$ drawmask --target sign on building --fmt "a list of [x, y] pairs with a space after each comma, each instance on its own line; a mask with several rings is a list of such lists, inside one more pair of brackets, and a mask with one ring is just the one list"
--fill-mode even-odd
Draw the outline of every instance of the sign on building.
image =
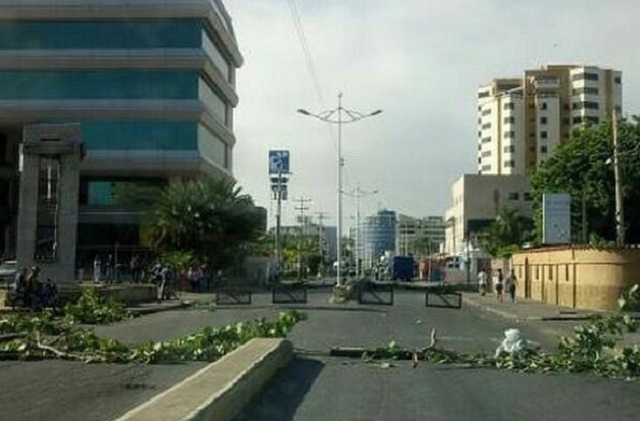
[[571, 242], [571, 196], [567, 193], [545, 193], [543, 196], [543, 244], [566, 244]]
[[289, 151], [285, 150], [269, 150], [269, 174], [288, 174], [290, 170], [290, 158]]

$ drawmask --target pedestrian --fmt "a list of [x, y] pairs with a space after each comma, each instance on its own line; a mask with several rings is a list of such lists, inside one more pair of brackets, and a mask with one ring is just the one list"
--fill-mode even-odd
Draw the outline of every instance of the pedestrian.
[[27, 280], [29, 272], [27, 267], [23, 267], [20, 271], [16, 273], [13, 284], [12, 283], [11, 288], [13, 295], [13, 304], [16, 305], [20, 302], [20, 306], [27, 307], [27, 303], [29, 299], [27, 296]]
[[487, 275], [483, 268], [482, 268], [478, 274], [478, 285], [479, 291], [482, 296], [486, 296], [487, 282]]
[[99, 283], [101, 280], [101, 260], [99, 255], [96, 255], [94, 259], [93, 266], [94, 283]]
[[139, 259], [137, 255], [133, 255], [130, 261], [130, 268], [131, 278], [132, 282], [137, 283], [141, 282], [140, 281], [140, 263]]
[[497, 269], [497, 275], [495, 281], [495, 288], [498, 302], [503, 302], [503, 297], [504, 283], [503, 274], [501, 269]]
[[517, 284], [517, 279], [515, 273], [516, 272], [512, 269], [509, 276], [507, 277], [506, 282], [507, 290], [510, 295], [512, 302], [515, 302], [515, 296]]
[[40, 268], [37, 266], [33, 266], [27, 278], [26, 284], [25, 305], [27, 307], [33, 307], [35, 303], [34, 301], [38, 296], [40, 289], [40, 283], [39, 278]]
[[108, 283], [112, 283], [114, 279], [115, 271], [115, 261], [112, 254], [109, 254], [107, 258], [106, 265], [106, 282]]

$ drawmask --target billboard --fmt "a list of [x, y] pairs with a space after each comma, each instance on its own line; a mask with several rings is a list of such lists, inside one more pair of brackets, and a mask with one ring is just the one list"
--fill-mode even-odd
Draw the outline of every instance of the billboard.
[[566, 244], [571, 242], [571, 196], [567, 193], [545, 193], [543, 196], [543, 244]]
[[288, 174], [290, 171], [290, 155], [288, 150], [269, 150], [269, 174]]

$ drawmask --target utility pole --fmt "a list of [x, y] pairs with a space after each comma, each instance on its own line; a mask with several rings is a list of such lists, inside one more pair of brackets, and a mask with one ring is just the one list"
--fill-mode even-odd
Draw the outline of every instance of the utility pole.
[[305, 227], [305, 218], [304, 214], [306, 210], [309, 210], [309, 207], [304, 204], [311, 203], [311, 199], [301, 197], [298, 199], [293, 200], [300, 205], [293, 209], [300, 211], [300, 235], [298, 241], [298, 278], [302, 280], [302, 243], [304, 235]]
[[326, 218], [327, 212], [315, 212], [318, 219], [318, 248], [321, 258], [319, 272], [318, 270], [319, 275], [324, 276], [324, 264], [325, 254], [324, 245], [325, 239], [323, 222]]
[[280, 281], [280, 276], [282, 268], [281, 265], [281, 223], [282, 201], [282, 171], [280, 170], [277, 177], [276, 192], [277, 207], [276, 216], [275, 242], [276, 266], [277, 264], [276, 274], [277, 272], [278, 281]]
[[613, 148], [613, 159], [615, 188], [615, 209], [616, 231], [616, 243], [618, 247], [624, 246], [625, 242], [624, 212], [621, 182], [618, 147], [617, 130], [617, 111], [614, 105], [612, 113]]
[[276, 278], [279, 283], [282, 267], [281, 240], [281, 225], [282, 201], [287, 199], [287, 180], [286, 175], [290, 174], [289, 169], [289, 151], [285, 150], [269, 150], [269, 176], [271, 184], [271, 189], [277, 202], [276, 207], [275, 247], [276, 273]]

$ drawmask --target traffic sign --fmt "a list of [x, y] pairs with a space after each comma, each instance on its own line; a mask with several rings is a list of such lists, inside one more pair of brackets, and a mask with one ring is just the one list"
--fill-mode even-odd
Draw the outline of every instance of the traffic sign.
[[290, 155], [288, 150], [269, 150], [269, 174], [288, 174], [290, 170]]

